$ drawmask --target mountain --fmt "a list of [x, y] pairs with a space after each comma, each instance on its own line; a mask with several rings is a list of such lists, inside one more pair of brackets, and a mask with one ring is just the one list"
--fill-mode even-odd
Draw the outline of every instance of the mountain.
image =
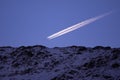
[[97, 46], [93, 48], [81, 46], [77, 46], [59, 47], [50, 48], [40, 45], [36, 45], [34, 46], [30, 46], [12, 47], [8, 46], [4, 47], [0, 47], [0, 80], [120, 80], [120, 48], [115, 48], [107, 47]]

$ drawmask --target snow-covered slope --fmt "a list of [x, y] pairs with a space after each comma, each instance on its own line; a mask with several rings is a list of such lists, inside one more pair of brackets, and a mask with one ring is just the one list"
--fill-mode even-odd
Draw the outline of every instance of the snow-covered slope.
[[22, 46], [17, 48], [11, 47], [0, 47], [0, 80], [120, 80], [120, 48], [114, 48], [98, 46], [91, 48], [80, 46], [59, 47], [52, 48], [48, 48], [44, 46], [38, 45], [34, 46], [28, 46], [26, 47]]

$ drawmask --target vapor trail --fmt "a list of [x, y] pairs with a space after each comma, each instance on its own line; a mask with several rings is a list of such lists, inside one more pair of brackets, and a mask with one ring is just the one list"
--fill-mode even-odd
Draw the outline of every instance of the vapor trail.
[[112, 13], [113, 12], [109, 12], [104, 14], [103, 14], [99, 16], [88, 19], [79, 23], [67, 28], [60, 31], [56, 33], [54, 33], [54, 34], [47, 37], [48, 39], [52, 39], [60, 36], [67, 33], [77, 29], [91, 23], [95, 21], [108, 15]]

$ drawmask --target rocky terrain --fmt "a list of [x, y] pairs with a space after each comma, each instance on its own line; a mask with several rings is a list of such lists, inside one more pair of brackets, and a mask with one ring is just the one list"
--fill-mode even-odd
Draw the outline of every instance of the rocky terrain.
[[93, 48], [80, 46], [76, 46], [60, 47], [49, 48], [41, 45], [38, 45], [34, 46], [30, 46], [12, 47], [6, 46], [8, 47], [0, 47], [0, 80], [120, 80], [120, 48], [115, 48], [107, 47], [97, 46]]

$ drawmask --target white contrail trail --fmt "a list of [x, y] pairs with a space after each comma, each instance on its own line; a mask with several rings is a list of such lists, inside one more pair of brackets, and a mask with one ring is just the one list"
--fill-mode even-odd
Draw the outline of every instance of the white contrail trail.
[[62, 30], [52, 35], [47, 37], [48, 39], [52, 39], [60, 36], [67, 33], [77, 29], [91, 23], [95, 21], [108, 15], [112, 13], [110, 12], [108, 13], [106, 13], [102, 15], [88, 19], [77, 24]]

